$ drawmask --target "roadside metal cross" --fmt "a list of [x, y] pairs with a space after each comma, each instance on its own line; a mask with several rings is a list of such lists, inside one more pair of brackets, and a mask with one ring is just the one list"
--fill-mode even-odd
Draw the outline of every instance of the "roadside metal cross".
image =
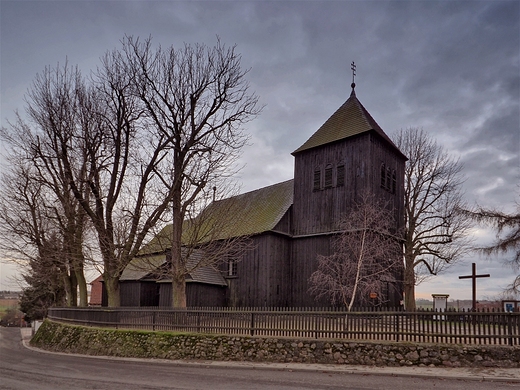
[[490, 274], [485, 274], [477, 275], [476, 272], [476, 263], [472, 263], [472, 273], [471, 275], [459, 276], [459, 279], [466, 279], [471, 278], [472, 280], [472, 310], [476, 312], [476, 279], [479, 278], [486, 277], [490, 277]]

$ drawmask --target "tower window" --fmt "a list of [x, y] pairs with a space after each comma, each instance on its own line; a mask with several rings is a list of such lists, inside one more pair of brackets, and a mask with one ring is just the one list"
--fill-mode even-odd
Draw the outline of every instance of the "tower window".
[[331, 166], [330, 164], [326, 166], [325, 171], [325, 183], [324, 187], [327, 188], [328, 188], [332, 187], [333, 183], [333, 175], [332, 164]]
[[321, 170], [320, 168], [316, 168], [314, 172], [313, 185], [313, 190], [316, 191], [321, 189]]
[[345, 165], [343, 164], [339, 164], [337, 167], [337, 177], [336, 184], [339, 188], [339, 186], [344, 186], [345, 182]]

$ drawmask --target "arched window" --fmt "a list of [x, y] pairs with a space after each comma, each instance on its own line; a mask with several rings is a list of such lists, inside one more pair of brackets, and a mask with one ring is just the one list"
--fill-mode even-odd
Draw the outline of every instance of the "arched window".
[[316, 191], [321, 189], [321, 170], [318, 166], [314, 171], [313, 186], [313, 190]]
[[381, 164], [380, 177], [380, 184], [382, 188], [385, 188], [386, 182], [386, 168], [384, 163]]
[[324, 187], [327, 188], [331, 188], [333, 184], [333, 171], [332, 166], [333, 165], [329, 164], [325, 167], [325, 180]]
[[342, 163], [340, 163], [337, 167], [337, 171], [336, 184], [338, 187], [343, 186], [344, 186], [345, 182], [345, 165]]
[[387, 167], [386, 176], [386, 188], [389, 192], [391, 189], [391, 172], [390, 167]]

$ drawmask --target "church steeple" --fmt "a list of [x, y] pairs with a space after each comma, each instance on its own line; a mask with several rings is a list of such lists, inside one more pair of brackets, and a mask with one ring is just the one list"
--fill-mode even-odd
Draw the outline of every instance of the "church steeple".
[[356, 66], [353, 61], [351, 65], [352, 73], [352, 82], [351, 86], [352, 90], [349, 98], [307, 141], [292, 153], [294, 155], [306, 150], [312, 149], [367, 132], [374, 131], [394, 148], [399, 150], [357, 98], [355, 92], [355, 84]]

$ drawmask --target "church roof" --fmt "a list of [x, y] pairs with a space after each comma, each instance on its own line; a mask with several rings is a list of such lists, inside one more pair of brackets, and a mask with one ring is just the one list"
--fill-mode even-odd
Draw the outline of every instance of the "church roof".
[[[204, 232], [206, 229], [208, 239], [198, 239], [199, 244], [204, 242], [259, 234], [274, 229], [293, 203], [293, 179], [242, 194], [214, 202], [207, 207], [195, 221], [184, 221], [183, 241], [187, 244], [193, 241], [189, 237], [192, 231], [192, 226], [195, 227], [200, 237], [204, 236]], [[167, 225], [147, 244], [140, 250], [140, 255], [160, 253], [171, 247], [172, 225]]]
[[226, 210], [233, 209], [239, 213], [240, 217], [233, 220], [233, 223], [227, 226], [216, 239], [224, 239], [234, 237], [253, 235], [268, 231], [274, 229], [279, 222], [293, 203], [293, 194], [294, 180], [290, 180], [279, 183], [236, 196], [215, 202], [209, 206], [207, 211], [219, 215], [218, 208]]
[[[162, 282], [170, 281], [167, 276], [167, 271], [163, 271], [167, 264], [166, 254], [158, 254], [158, 255], [138, 257], [133, 259], [125, 269], [120, 277], [120, 281], [127, 281], [144, 280], [157, 281], [157, 277]], [[190, 254], [187, 264], [188, 275], [186, 279], [187, 282], [194, 282], [217, 285], [223, 286], [227, 285], [226, 281], [218, 270], [210, 266], [206, 266], [198, 264], [203, 260], [204, 255], [202, 250], [198, 250]], [[164, 272], [164, 277], [160, 274]]]
[[303, 151], [324, 145], [367, 132], [374, 131], [391, 145], [398, 150], [396, 146], [381, 128], [357, 98], [354, 89], [349, 98], [306, 142], [292, 153], [293, 155]]

